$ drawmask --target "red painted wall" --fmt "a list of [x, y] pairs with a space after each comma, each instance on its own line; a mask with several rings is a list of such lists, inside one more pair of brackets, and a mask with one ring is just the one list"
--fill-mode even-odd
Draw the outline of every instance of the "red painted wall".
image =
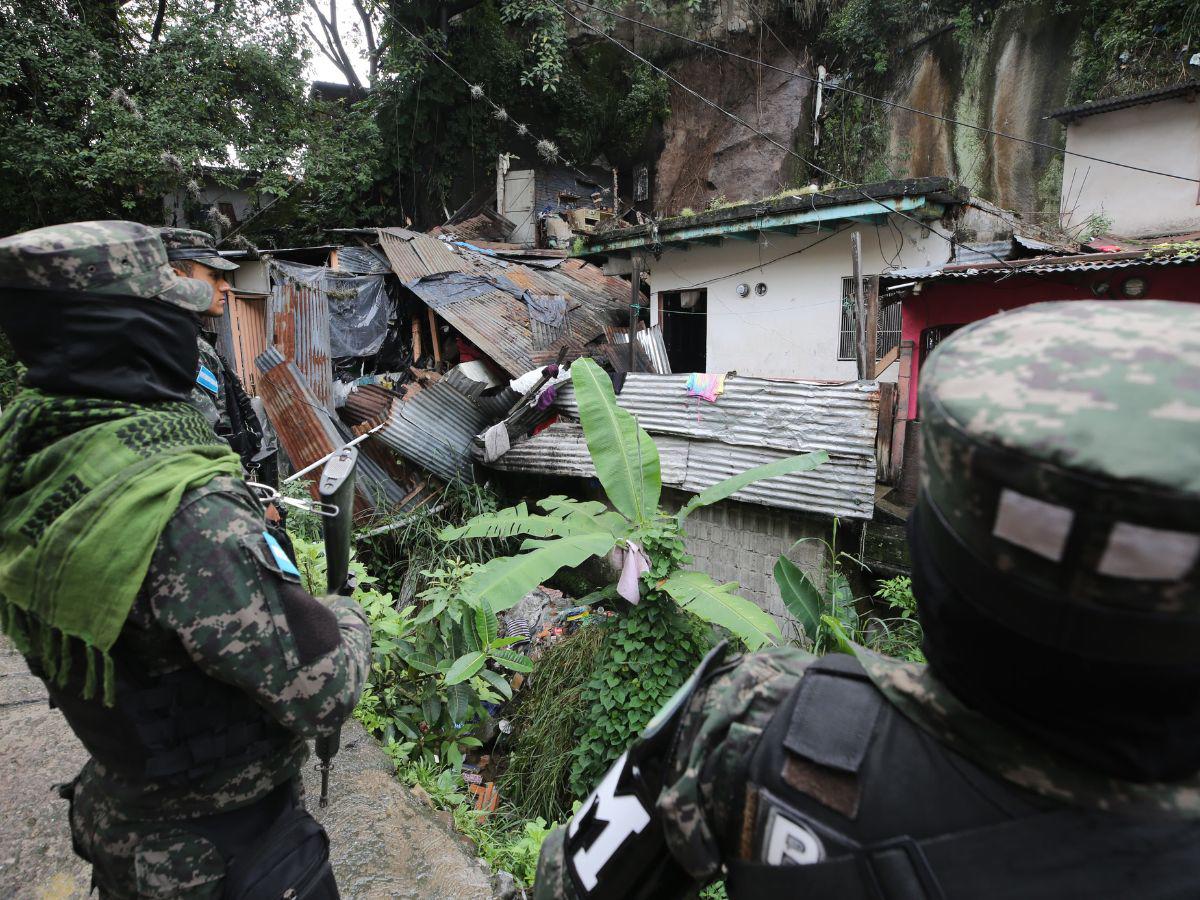
[[902, 340], [913, 341], [914, 351], [913, 368], [907, 405], [907, 419], [917, 418], [917, 403], [920, 367], [924, 361], [921, 357], [920, 336], [924, 329], [938, 325], [967, 324], [1000, 312], [1039, 302], [1078, 299], [1094, 299], [1092, 284], [1106, 280], [1115, 290], [1124, 279], [1136, 276], [1146, 278], [1148, 285], [1147, 299], [1159, 299], [1200, 302], [1200, 268], [1189, 265], [1169, 266], [1131, 266], [1127, 268], [1079, 272], [1055, 273], [1035, 276], [1019, 275], [1000, 280], [990, 277], [967, 280], [947, 278], [924, 282], [920, 294], [911, 294], [902, 301]]

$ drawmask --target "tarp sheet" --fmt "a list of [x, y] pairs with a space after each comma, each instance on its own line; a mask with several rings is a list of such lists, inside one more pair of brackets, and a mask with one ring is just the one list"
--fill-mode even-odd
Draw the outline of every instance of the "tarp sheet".
[[274, 265], [289, 278], [318, 290], [325, 295], [330, 313], [330, 357], [370, 357], [379, 351], [386, 336], [393, 305], [386, 289], [384, 275], [347, 275], [332, 271], [326, 267], [276, 261]]

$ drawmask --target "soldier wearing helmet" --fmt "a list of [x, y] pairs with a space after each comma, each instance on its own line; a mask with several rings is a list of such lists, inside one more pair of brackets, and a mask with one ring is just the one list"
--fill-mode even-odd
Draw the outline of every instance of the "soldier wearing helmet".
[[1200, 483], [1200, 305], [1158, 302], [1073, 302], [1033, 305], [962, 329], [936, 349], [922, 371], [923, 452], [920, 495], [909, 525], [914, 591], [925, 632], [927, 666], [898, 662], [865, 651], [816, 659], [795, 648], [778, 648], [724, 662], [716, 650], [613, 768], [565, 828], [552, 833], [542, 848], [536, 898], [673, 898], [723, 877], [730, 897], [942, 898], [1200, 897]]
[[212, 308], [213, 286], [175, 274], [157, 231], [132, 222], [73, 222], [0, 239], [0, 324], [27, 370], [23, 390], [0, 417], [0, 623], [91, 756], [76, 780], [65, 788], [75, 850], [92, 864], [94, 881], [105, 898], [259, 896], [336, 897], [324, 831], [304, 812], [299, 773], [308, 753], [306, 738], [333, 732], [355, 706], [369, 664], [370, 636], [364, 613], [351, 598], [314, 599], [302, 587], [298, 572], [265, 527], [262, 508], [241, 478], [240, 462], [189, 401], [197, 366], [195, 315]]

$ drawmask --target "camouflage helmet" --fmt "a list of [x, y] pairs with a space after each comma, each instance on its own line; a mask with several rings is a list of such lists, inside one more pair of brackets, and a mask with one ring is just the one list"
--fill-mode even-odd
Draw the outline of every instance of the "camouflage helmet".
[[0, 288], [55, 289], [104, 295], [129, 296], [160, 300], [189, 311], [204, 312], [212, 304], [212, 287], [203, 282], [178, 276], [169, 266], [166, 251], [156, 230], [141, 224], [125, 221], [93, 221], [62, 224], [20, 233], [0, 240]]
[[221, 257], [215, 245], [215, 240], [211, 234], [198, 230], [168, 227], [160, 229], [160, 234], [168, 256], [171, 261], [195, 261], [214, 269], [225, 271], [237, 270], [238, 265]]
[[994, 620], [1036, 641], [1093, 658], [1145, 663], [1194, 662], [1200, 642], [1200, 305], [1159, 301], [1070, 301], [1039, 304], [988, 319], [958, 331], [935, 350], [921, 371], [922, 462], [917, 528], [957, 593]]

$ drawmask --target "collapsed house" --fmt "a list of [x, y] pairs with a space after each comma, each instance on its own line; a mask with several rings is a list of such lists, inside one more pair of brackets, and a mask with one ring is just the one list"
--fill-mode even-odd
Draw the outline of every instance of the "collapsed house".
[[594, 474], [569, 376], [569, 364], [587, 355], [611, 371], [619, 404], [633, 413], [658, 444], [667, 506], [749, 468], [802, 452], [825, 449], [831, 460], [819, 468], [759, 482], [691, 517], [688, 546], [698, 565], [715, 578], [741, 583], [743, 594], [782, 618], [784, 610], [770, 572], [785, 551], [814, 574], [824, 567], [817, 544], [795, 546], [798, 539], [827, 536], [833, 518], [862, 522], [871, 519], [875, 494], [881, 389], [876, 381], [827, 382], [672, 372], [661, 327], [634, 320], [634, 342], [630, 342], [630, 308], [646, 309], [646, 297], [626, 280], [559, 251], [459, 240], [453, 232], [433, 236], [398, 228], [341, 230], [330, 245], [257, 254], [237, 253], [236, 294], [219, 326], [219, 348], [265, 409], [293, 472], [307, 469], [352, 440], [361, 448], [356, 511], [359, 515], [407, 513], [433, 501], [446, 483], [535, 475], [574, 478], [584, 493]]

